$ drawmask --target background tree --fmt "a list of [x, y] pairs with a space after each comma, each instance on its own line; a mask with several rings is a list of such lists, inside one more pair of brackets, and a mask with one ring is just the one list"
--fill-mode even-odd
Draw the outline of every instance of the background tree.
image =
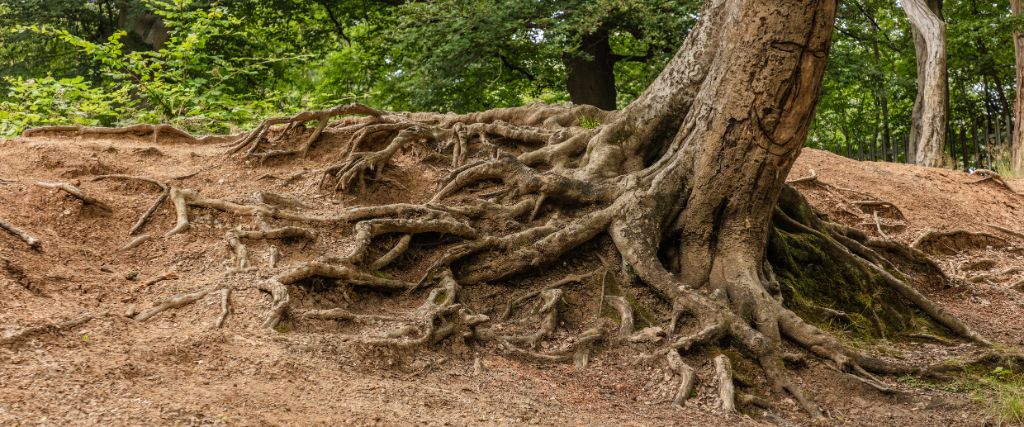
[[946, 26], [942, 16], [942, 0], [905, 0], [900, 2], [906, 12], [913, 30], [915, 51], [917, 60], [917, 95], [914, 106], [908, 143], [908, 152], [913, 154], [912, 162], [926, 166], [938, 166], [943, 165], [946, 129], [948, 95], [946, 37]]
[[[1024, 36], [1022, 36], [1020, 31], [1013, 31], [1013, 42], [1015, 58], [1016, 82], [1016, 98], [1014, 104], [1014, 125], [1012, 133], [1012, 164], [1013, 170], [1018, 171], [1024, 170], [1024, 137], [1021, 130], [1024, 125], [1024, 94]], [[1021, 11], [1020, 0], [1011, 0], [1012, 10], [1013, 17], [1021, 17]]]
[[[513, 0], [456, 1], [445, 0], [432, 2], [411, 2], [392, 9], [384, 39], [389, 47], [385, 54], [399, 79], [390, 91], [409, 100], [403, 108], [467, 111], [520, 104], [531, 99], [559, 101], [567, 98], [577, 104], [586, 104], [609, 110], [623, 106], [638, 95], [669, 59], [695, 20], [699, 2], [691, 0], [656, 1], [642, 0], [586, 0], [525, 2]], [[619, 92], [626, 95], [619, 103]]]
[[[465, 112], [535, 102], [573, 101], [570, 83], [590, 81], [584, 93], [604, 98], [574, 101], [608, 106], [612, 93], [619, 108], [634, 100], [654, 78], [696, 19], [697, 0], [606, 0], [562, 2], [500, 0], [420, 2], [365, 0], [267, 1], [226, 0], [216, 4], [186, 0], [70, 2], [59, 0], [27, 0], [0, 5], [0, 38], [0, 75], [0, 134], [17, 134], [27, 126], [49, 123], [118, 124], [138, 122], [168, 122], [199, 132], [223, 132], [254, 125], [253, 120], [265, 113], [356, 102], [393, 110]], [[833, 49], [818, 115], [810, 131], [809, 146], [856, 158], [914, 162], [917, 150], [906, 153], [911, 138], [914, 108], [919, 92], [913, 33], [902, 3], [884, 0], [849, 0], [839, 6]], [[945, 3], [942, 13], [946, 23], [948, 86], [947, 140], [942, 156], [961, 168], [1007, 168], [1016, 91], [1011, 15], [1008, 3], [967, 1]], [[93, 45], [102, 45], [118, 29], [126, 33], [118, 42], [125, 53], [191, 48], [190, 60], [162, 64], [161, 80], [192, 88], [189, 93], [211, 93], [203, 103], [196, 95], [180, 96], [170, 109], [96, 55], [115, 50], [85, 49], [51, 33], [19, 30], [34, 25], [61, 31]], [[200, 48], [174, 44], [155, 47], [135, 40], [143, 33], [119, 22], [126, 16], [155, 17], [176, 32], [217, 33]], [[215, 10], [232, 20], [230, 27], [197, 17]], [[167, 52], [154, 54], [151, 61], [166, 61], [173, 56]], [[594, 71], [571, 79], [571, 69]], [[19, 107], [29, 97], [30, 109]]]

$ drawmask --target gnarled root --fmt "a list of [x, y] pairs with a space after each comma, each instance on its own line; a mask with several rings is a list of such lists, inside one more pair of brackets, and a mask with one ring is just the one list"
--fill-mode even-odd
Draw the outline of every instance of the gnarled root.
[[342, 115], [361, 115], [375, 117], [382, 116], [382, 112], [364, 105], [354, 103], [334, 107], [326, 110], [308, 111], [291, 116], [266, 119], [254, 130], [246, 134], [237, 140], [229, 147], [228, 152], [233, 154], [245, 150], [245, 156], [252, 156], [257, 155], [257, 150], [271, 128], [276, 125], [287, 124], [289, 130], [296, 125], [310, 121], [317, 120], [319, 124], [315, 131], [306, 141], [300, 149], [290, 152], [280, 154], [305, 154], [322, 132], [328, 125], [330, 119]]
[[286, 314], [290, 301], [287, 285], [312, 277], [323, 277], [338, 280], [350, 285], [367, 286], [383, 289], [398, 290], [406, 290], [414, 288], [415, 284], [384, 278], [361, 272], [345, 266], [319, 261], [315, 261], [287, 270], [259, 283], [258, 288], [272, 295], [272, 306], [263, 325], [268, 328], [275, 328]]

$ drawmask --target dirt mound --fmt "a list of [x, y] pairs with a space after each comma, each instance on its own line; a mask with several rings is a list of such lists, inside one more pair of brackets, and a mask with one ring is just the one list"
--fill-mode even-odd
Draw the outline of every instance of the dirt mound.
[[[264, 274], [241, 265], [238, 251], [225, 243], [226, 234], [250, 223], [219, 210], [193, 209], [188, 233], [165, 234], [176, 227], [175, 210], [164, 204], [140, 230], [150, 238], [138, 242], [128, 231], [164, 192], [159, 186], [133, 179], [93, 179], [109, 174], [148, 177], [197, 191], [202, 197], [241, 203], [275, 197], [303, 204], [313, 216], [342, 207], [423, 199], [440, 168], [406, 154], [394, 160], [411, 168], [396, 170], [370, 192], [351, 194], [321, 191], [314, 171], [336, 160], [337, 143], [327, 136], [302, 162], [251, 164], [224, 157], [220, 144], [157, 143], [125, 134], [88, 138], [33, 137], [0, 142], [0, 219], [42, 241], [39, 251], [13, 235], [0, 231], [0, 340], [0, 424], [550, 424], [757, 424], [753, 418], [716, 416], [713, 389], [703, 386], [682, 410], [669, 405], [676, 381], [661, 364], [636, 363], [633, 353], [612, 349], [594, 354], [586, 370], [568, 364], [539, 364], [516, 356], [451, 345], [414, 354], [357, 347], [341, 340], [352, 325], [312, 319], [285, 324], [272, 333], [260, 328], [271, 299], [257, 285]], [[824, 215], [881, 239], [917, 242], [953, 280], [941, 285], [922, 284], [918, 289], [994, 341], [1019, 346], [1024, 338], [1023, 295], [1012, 287], [1023, 279], [1024, 198], [993, 181], [980, 182], [964, 173], [894, 164], [857, 162], [816, 150], [805, 150], [789, 178], [816, 177], [795, 184]], [[977, 424], [991, 415], [964, 395], [888, 380], [903, 393], [885, 396], [812, 359], [799, 375], [838, 424]], [[254, 265], [311, 261], [311, 254], [347, 253], [350, 231], [325, 228], [313, 239], [247, 240], [246, 257]], [[384, 313], [415, 309], [421, 299], [399, 298], [307, 280], [292, 290], [292, 304], [310, 310], [356, 302], [378, 308]], [[932, 342], [895, 341], [883, 344], [886, 351], [939, 360], [958, 355], [958, 348]], [[212, 289], [142, 322], [132, 320], [154, 304]], [[101, 203], [88, 203], [64, 190], [35, 184], [60, 181], [76, 186]], [[792, 401], [777, 403], [776, 413], [798, 424], [806, 418]], [[599, 296], [583, 293], [567, 303], [600, 311]], [[226, 312], [217, 285], [234, 283], [233, 302]], [[522, 295], [495, 287], [490, 298], [513, 298]], [[701, 378], [712, 378], [713, 365], [695, 365]], [[430, 259], [402, 258], [404, 265], [426, 265]], [[569, 263], [556, 267], [568, 272], [579, 267]]]

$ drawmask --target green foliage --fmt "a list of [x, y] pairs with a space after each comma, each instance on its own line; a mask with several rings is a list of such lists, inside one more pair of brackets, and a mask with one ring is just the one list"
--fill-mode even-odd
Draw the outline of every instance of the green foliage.
[[385, 102], [403, 109], [422, 109], [461, 112], [516, 105], [538, 99], [553, 102], [566, 101], [564, 56], [579, 55], [581, 38], [600, 29], [608, 29], [611, 52], [624, 59], [616, 63], [616, 83], [623, 106], [641, 93], [673, 55], [696, 20], [698, 1], [604, 0], [537, 1], [505, 0], [438, 0], [429, 2], [409, 2], [390, 10], [376, 40], [379, 56], [383, 58], [384, 93], [391, 95]]
[[[101, 85], [92, 87], [79, 78], [73, 80], [48, 78], [36, 81], [31, 89], [39, 96], [66, 93], [69, 81], [77, 83], [70, 96], [77, 96], [79, 110], [63, 111], [55, 107], [37, 112], [30, 110], [23, 112], [30, 117], [19, 117], [17, 111], [10, 109], [4, 121], [12, 124], [4, 126], [5, 133], [16, 132], [26, 124], [49, 123], [94, 123], [106, 125], [128, 122], [170, 122], [196, 131], [226, 131], [225, 124], [248, 124], [275, 110], [276, 94], [270, 93], [256, 94], [241, 90], [247, 81], [259, 77], [270, 63], [299, 59], [299, 57], [265, 59], [255, 58], [229, 58], [221, 55], [214, 45], [246, 36], [238, 31], [242, 20], [220, 7], [205, 9], [188, 8], [187, 0], [162, 1], [150, 0], [145, 4], [165, 21], [170, 37], [160, 50], [133, 51], [125, 47], [126, 32], [118, 31], [109, 36], [105, 42], [97, 43], [75, 35], [66, 30], [34, 25], [19, 29], [55, 38], [72, 46], [94, 61], [104, 79]], [[44, 119], [32, 116], [40, 113], [52, 113]], [[52, 103], [46, 98], [40, 98], [39, 103]], [[9, 99], [18, 99], [15, 92]], [[115, 103], [110, 98], [124, 100]]]
[[[853, 158], [906, 161], [905, 145], [909, 136], [912, 110], [916, 94], [916, 60], [912, 33], [904, 12], [896, 2], [881, 0], [854, 0], [841, 2], [823, 92], [809, 139], [809, 146], [828, 150]], [[947, 25], [947, 49], [950, 101], [948, 158], [956, 160], [956, 166], [965, 167], [964, 155], [967, 151], [966, 167], [993, 168], [1006, 154], [1006, 117], [1013, 114], [1009, 101], [1014, 98], [1014, 56], [1011, 39], [1013, 30], [1022, 20], [1010, 17], [1009, 2], [944, 2], [943, 16]], [[997, 140], [996, 127], [1002, 142]]]
[[[221, 0], [214, 2], [191, 0], [22, 0], [0, 4], [0, 135], [13, 135], [28, 125], [69, 123], [115, 125], [133, 122], [167, 122], [200, 132], [220, 132], [251, 127], [254, 121], [267, 115], [358, 101], [384, 109], [466, 112], [535, 102], [562, 103], [567, 101], [565, 58], [586, 56], [581, 45], [585, 35], [607, 31], [620, 107], [635, 99], [665, 66], [697, 19], [700, 0], [438, 0], [426, 2], [395, 0]], [[910, 26], [899, 3], [886, 0], [854, 0], [841, 2], [823, 90], [807, 145], [862, 159], [903, 161], [916, 89], [916, 62]], [[1012, 30], [1024, 28], [1024, 18], [1011, 18], [1007, 2], [945, 2], [948, 42], [952, 149], [946, 155], [961, 166], [966, 148], [969, 166], [994, 168], [1005, 162], [1006, 119], [1014, 93]], [[998, 122], [1002, 144], [994, 142]], [[18, 102], [33, 106], [19, 111]]]
[[600, 121], [594, 118], [585, 115], [581, 115], [577, 117], [580, 126], [586, 129], [593, 129], [598, 127], [601, 125]]
[[0, 135], [13, 135], [21, 133], [25, 128], [55, 124], [68, 124], [94, 126], [110, 126], [116, 124], [125, 113], [127, 105], [124, 101], [126, 97], [125, 91], [111, 91], [93, 86], [81, 77], [58, 79], [48, 76], [41, 79], [25, 79], [14, 77], [7, 78], [6, 82], [9, 87], [6, 100], [0, 101]]

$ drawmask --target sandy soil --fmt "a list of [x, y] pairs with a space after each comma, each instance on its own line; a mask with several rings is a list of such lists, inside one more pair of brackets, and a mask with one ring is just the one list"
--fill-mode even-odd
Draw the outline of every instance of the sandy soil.
[[[154, 238], [133, 249], [123, 250], [131, 225], [160, 193], [148, 184], [108, 180], [91, 181], [95, 175], [115, 173], [153, 177], [215, 197], [249, 203], [257, 190], [270, 190], [303, 198], [319, 213], [354, 205], [421, 198], [430, 170], [391, 173], [397, 183], [358, 197], [318, 192], [312, 173], [290, 180], [298, 171], [316, 169], [333, 159], [329, 144], [306, 160], [258, 166], [223, 157], [219, 145], [156, 144], [143, 139], [35, 138], [0, 141], [0, 218], [42, 239], [40, 252], [5, 231], [0, 236], [0, 335], [91, 314], [96, 318], [72, 329], [45, 331], [0, 347], [0, 425], [376, 425], [524, 425], [801, 425], [808, 421], [791, 400], [780, 398], [772, 414], [723, 415], [716, 410], [711, 388], [703, 383], [687, 408], [673, 408], [665, 401], [676, 383], [662, 363], [634, 363], [636, 352], [621, 347], [598, 351], [587, 368], [579, 371], [570, 364], [541, 365], [487, 349], [448, 345], [435, 349], [401, 353], [352, 347], [336, 337], [353, 331], [349, 325], [296, 323], [275, 332], [259, 328], [270, 298], [252, 285], [268, 271], [224, 274], [228, 258], [223, 232], [251, 221], [215, 211], [193, 210], [195, 225], [188, 233], [162, 237], [174, 224], [173, 211], [165, 205], [144, 230]], [[1024, 239], [991, 228], [988, 224], [1024, 232], [1024, 198], [991, 181], [953, 171], [850, 160], [824, 152], [806, 149], [790, 178], [807, 176], [813, 168], [820, 182], [796, 184], [829, 217], [877, 236], [879, 228], [890, 237], [910, 243], [928, 229], [984, 231], [1001, 237], [1006, 243], [938, 248], [936, 258], [954, 283], [920, 290], [990, 338], [1014, 347], [1024, 343], [1024, 293], [1013, 289], [1022, 279]], [[845, 425], [981, 425], [991, 420], [990, 411], [970, 396], [886, 378], [901, 394], [884, 396], [813, 360], [798, 376], [831, 415], [830, 423]], [[223, 328], [210, 327], [221, 307], [215, 296], [138, 323], [127, 316], [171, 296], [224, 281], [236, 284], [231, 312]], [[349, 298], [387, 310], [415, 307], [415, 300], [320, 290], [314, 285], [293, 288], [293, 299], [298, 306], [328, 306]], [[349, 230], [324, 230], [314, 243], [278, 244], [284, 265], [343, 250]], [[884, 348], [908, 357], [938, 358], [971, 351], [968, 345], [890, 343]], [[110, 213], [60, 191], [32, 185], [37, 181], [73, 182], [113, 208]], [[271, 244], [255, 242], [248, 246], [255, 264], [262, 264]], [[874, 209], [854, 202], [879, 199], [897, 206]], [[146, 286], [146, 281], [170, 271], [177, 277]], [[695, 366], [704, 379], [714, 369], [706, 363]]]

